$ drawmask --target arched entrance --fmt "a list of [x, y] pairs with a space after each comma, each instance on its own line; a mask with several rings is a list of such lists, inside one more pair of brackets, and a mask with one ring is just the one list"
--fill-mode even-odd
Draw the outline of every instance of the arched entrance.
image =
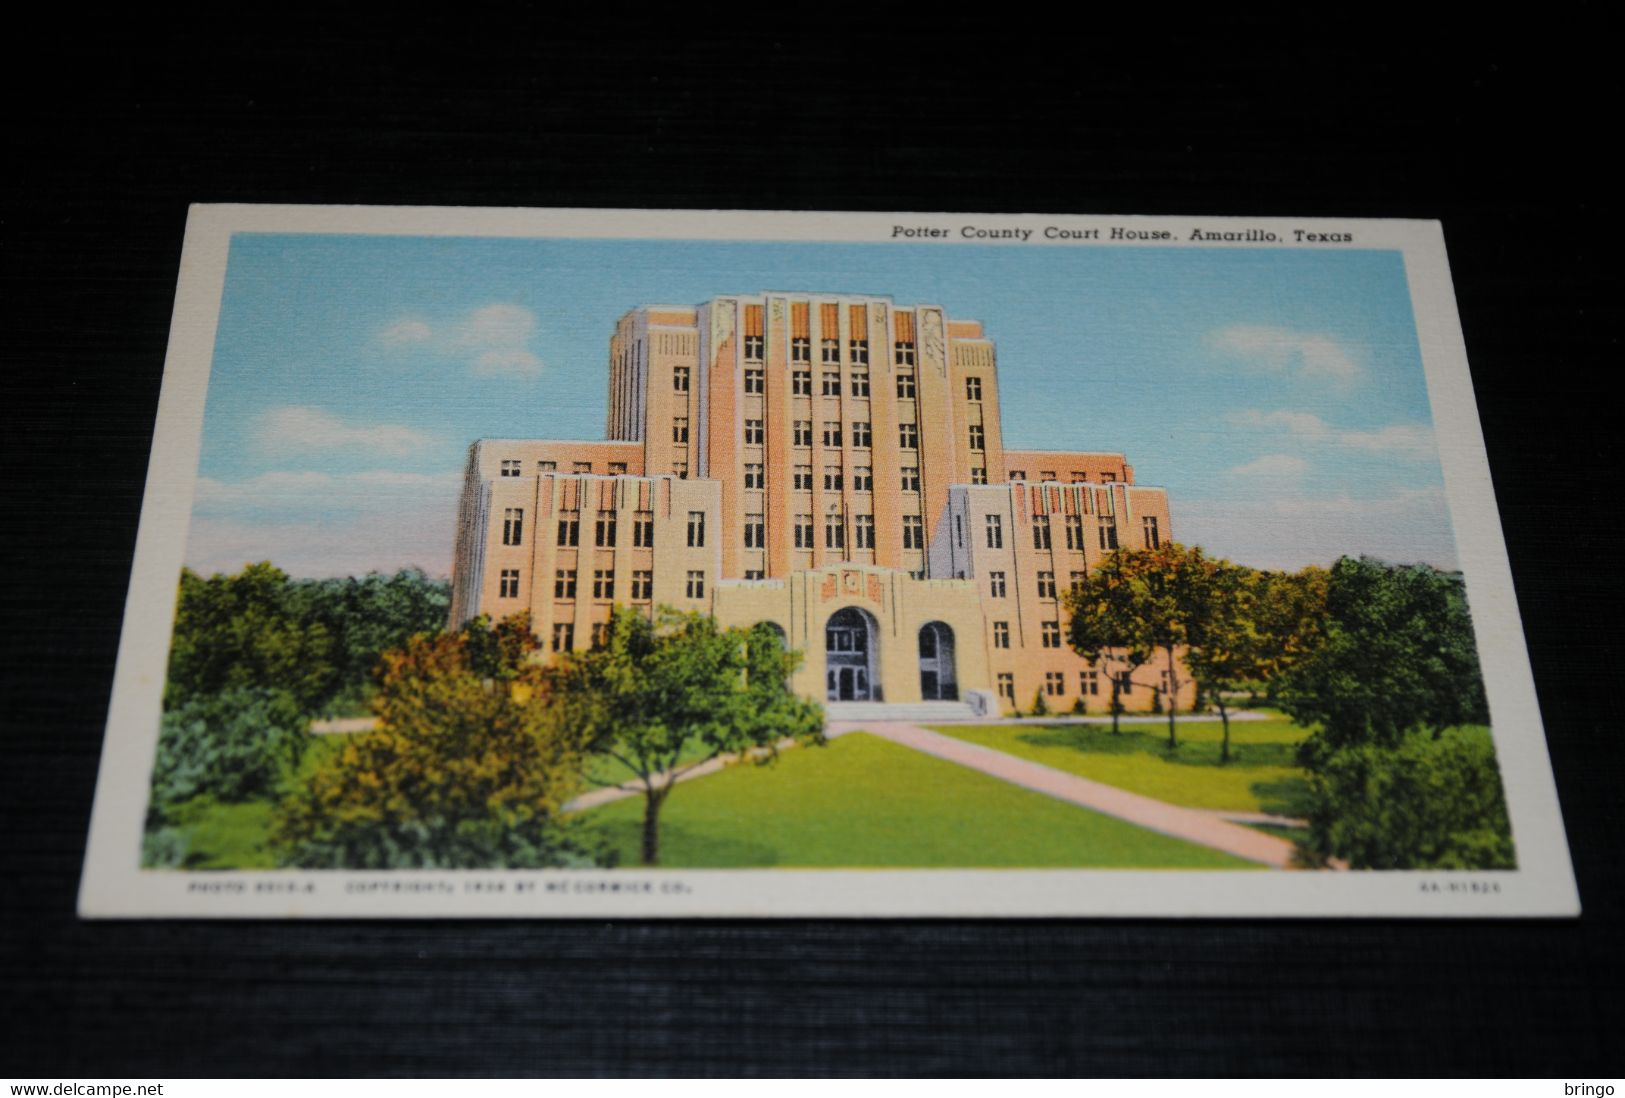
[[919, 664], [922, 699], [928, 701], [958, 701], [953, 630], [942, 622], [933, 621], [923, 625], [919, 633]]
[[869, 613], [853, 606], [838, 611], [829, 618], [826, 627], [826, 696], [828, 701], [858, 701], [881, 700], [882, 694], [877, 678], [878, 623]]

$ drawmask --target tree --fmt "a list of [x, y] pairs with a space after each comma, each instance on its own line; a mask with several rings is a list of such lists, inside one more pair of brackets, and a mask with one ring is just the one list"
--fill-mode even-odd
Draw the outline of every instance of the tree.
[[236, 687], [287, 691], [306, 712], [313, 712], [330, 693], [334, 684], [333, 638], [325, 626], [308, 618], [291, 594], [287, 575], [267, 562], [248, 565], [236, 575], [217, 574], [206, 579], [188, 569], [182, 572], [165, 694], [165, 708], [174, 708], [199, 695], [216, 695]]
[[785, 649], [776, 630], [764, 622], [750, 629], [721, 629], [712, 616], [661, 609], [653, 619], [627, 607], [614, 610], [603, 645], [587, 651], [566, 653], [547, 671], [546, 691], [556, 724], [587, 752], [615, 758], [633, 773], [645, 799], [640, 857], [646, 866], [659, 864], [659, 814], [680, 776], [721, 755], [751, 753], [771, 762], [782, 739], [822, 744], [822, 708], [793, 694], [788, 683], [801, 654]]
[[303, 788], [280, 805], [272, 838], [284, 863], [309, 867], [384, 868], [400, 867], [447, 868], [524, 867], [593, 863], [595, 852], [560, 817], [562, 807], [579, 787], [584, 745], [549, 718], [544, 669], [531, 657], [537, 646], [525, 614], [494, 625], [478, 618], [459, 632], [414, 636], [403, 648], [385, 653], [378, 673], [377, 728], [349, 741], [311, 775]]
[[1120, 732], [1121, 694], [1125, 676], [1129, 677], [1150, 658], [1151, 650], [1149, 633], [1134, 612], [1131, 588], [1125, 575], [1121, 553], [1114, 552], [1084, 578], [1069, 589], [1065, 600], [1069, 615], [1069, 642], [1074, 650], [1094, 664], [1103, 665], [1111, 685], [1110, 704], [1113, 735]]
[[[1081, 585], [1085, 598], [1076, 602], [1072, 624], [1073, 646], [1086, 655], [1102, 646], [1124, 647], [1132, 651], [1157, 651], [1165, 656], [1168, 696], [1169, 747], [1177, 747], [1176, 714], [1180, 683], [1178, 649], [1198, 642], [1212, 603], [1211, 584], [1220, 562], [1207, 558], [1200, 548], [1166, 542], [1152, 550], [1115, 550], [1096, 570], [1100, 583]], [[1095, 591], [1105, 602], [1104, 610], [1092, 610], [1086, 600]]]
[[373, 686], [372, 674], [384, 652], [404, 645], [415, 634], [437, 632], [445, 628], [450, 602], [449, 582], [430, 579], [419, 569], [403, 569], [389, 576], [371, 572], [367, 576], [294, 581], [290, 589], [290, 599], [304, 621], [321, 624], [332, 639], [331, 659], [335, 670], [329, 700], [354, 704], [365, 701]]
[[1423, 565], [1395, 567], [1370, 558], [1341, 558], [1326, 578], [1324, 639], [1298, 661], [1282, 683], [1282, 706], [1299, 724], [1321, 726], [1305, 744], [1305, 761], [1312, 763], [1316, 752], [1364, 743], [1396, 748], [1413, 729], [1430, 729], [1436, 737], [1448, 726], [1488, 721], [1488, 711], [1461, 577]]

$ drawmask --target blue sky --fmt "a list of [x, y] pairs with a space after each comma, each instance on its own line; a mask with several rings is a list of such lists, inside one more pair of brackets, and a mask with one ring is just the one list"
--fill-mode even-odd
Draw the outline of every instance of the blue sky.
[[210, 383], [188, 564], [209, 573], [268, 558], [296, 575], [349, 574], [416, 564], [437, 575], [449, 572], [459, 472], [468, 443], [479, 437], [603, 437], [609, 335], [618, 316], [639, 303], [695, 304], [717, 294], [791, 290], [886, 294], [901, 304], [940, 303], [954, 316], [980, 320], [997, 346], [1006, 446], [1126, 451], [1140, 482], [1169, 488], [1175, 538], [1260, 567], [1295, 567], [1357, 552], [1454, 568], [1456, 561], [1402, 260], [1395, 251], [535, 240], [240, 234], [233, 240]]

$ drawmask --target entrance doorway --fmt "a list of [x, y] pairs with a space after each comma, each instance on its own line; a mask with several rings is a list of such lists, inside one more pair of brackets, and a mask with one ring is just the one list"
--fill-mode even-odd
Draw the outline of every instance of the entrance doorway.
[[922, 700], [958, 701], [953, 630], [943, 622], [929, 622], [922, 627], [919, 634], [919, 663]]
[[882, 693], [876, 680], [878, 628], [875, 619], [865, 611], [854, 607], [848, 607], [837, 612], [829, 618], [826, 628], [826, 698], [830, 701], [858, 701], [881, 700]]

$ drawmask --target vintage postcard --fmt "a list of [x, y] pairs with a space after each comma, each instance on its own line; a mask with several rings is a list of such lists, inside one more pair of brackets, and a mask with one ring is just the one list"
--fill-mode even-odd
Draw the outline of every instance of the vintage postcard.
[[221, 206], [191, 212], [84, 877], [80, 911], [92, 917], [548, 916], [1486, 916], [1574, 914], [1579, 907], [1518, 616], [1437, 222], [983, 215]]

